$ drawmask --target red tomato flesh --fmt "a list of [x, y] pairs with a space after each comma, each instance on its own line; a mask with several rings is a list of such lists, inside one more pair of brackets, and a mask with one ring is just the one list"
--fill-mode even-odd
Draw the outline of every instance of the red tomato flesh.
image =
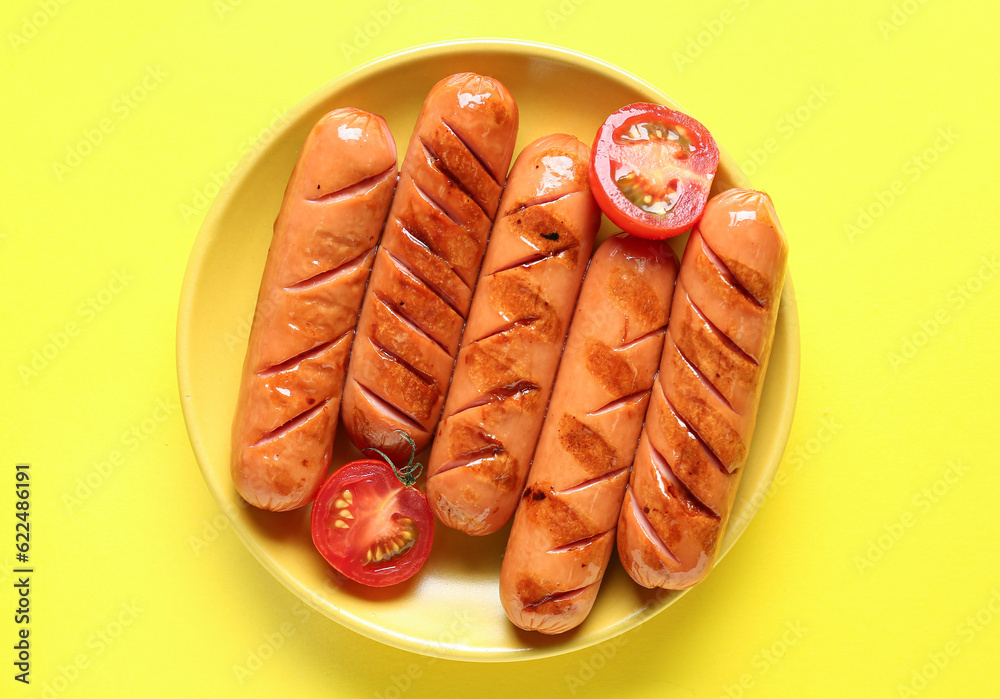
[[332, 474], [321, 488], [313, 505], [311, 520], [312, 539], [317, 550], [337, 570], [348, 578], [369, 586], [385, 586], [399, 583], [413, 576], [422, 566], [429, 554], [433, 539], [433, 518], [425, 497], [416, 487], [405, 487], [388, 464], [378, 460], [358, 460], [345, 465]]
[[602, 210], [614, 224], [630, 234], [645, 238], [660, 239], [674, 236], [686, 231], [697, 221], [704, 209], [718, 164], [719, 153], [713, 137], [704, 126], [687, 115], [660, 105], [636, 102], [611, 114], [598, 131], [591, 153], [590, 176], [592, 191]]

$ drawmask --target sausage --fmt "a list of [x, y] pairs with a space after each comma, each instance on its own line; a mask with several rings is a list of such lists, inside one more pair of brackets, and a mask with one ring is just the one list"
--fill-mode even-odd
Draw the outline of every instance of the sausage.
[[309, 133], [289, 181], [273, 231], [253, 319], [232, 432], [231, 474], [236, 489], [247, 502], [260, 508], [277, 511], [294, 509], [311, 501], [329, 469], [345, 374], [359, 308], [397, 179], [395, 142], [383, 118], [354, 108], [342, 108], [324, 115]]
[[636, 582], [648, 588], [687, 589], [705, 578], [716, 559], [751, 442], [776, 321], [787, 256], [787, 243], [768, 195], [744, 189], [731, 189], [712, 198], [685, 248], [657, 382], [654, 388], [618, 528], [618, 550], [624, 568]]
[[477, 536], [492, 533], [504, 525], [514, 512], [538, 437], [568, 327], [602, 216], [589, 188], [589, 147], [570, 135], [556, 134], [535, 140], [521, 152], [509, 176], [478, 281], [447, 400], [428, 463], [426, 490], [431, 509], [443, 524]]
[[421, 110], [402, 165], [400, 177], [362, 308], [344, 392], [343, 420], [348, 434], [358, 448], [376, 447], [398, 463], [408, 460], [412, 448], [396, 431], [406, 431], [421, 451], [429, 442], [441, 413], [476, 279], [515, 143], [518, 123], [517, 104], [499, 81], [469, 72], [446, 77], [432, 88]]
[[517, 627], [549, 634], [564, 632], [581, 624], [591, 610], [613, 548], [618, 517], [662, 348], [678, 264], [667, 243], [621, 235], [610, 238], [598, 248], [585, 278], [528, 480], [516, 512], [500, 573], [500, 598], [506, 614]]

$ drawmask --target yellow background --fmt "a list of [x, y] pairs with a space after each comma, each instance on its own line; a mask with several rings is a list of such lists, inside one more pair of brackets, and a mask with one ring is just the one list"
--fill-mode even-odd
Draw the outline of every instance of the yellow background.
[[[687, 6], [570, 0], [510, 0], [489, 4], [400, 0], [296, 4], [227, 0], [163, 4], [14, 0], [0, 9], [0, 145], [0, 277], [4, 296], [0, 444], [0, 628], [0, 696], [311, 696], [340, 697], [545, 696], [615, 697], [996, 696], [1000, 685], [1000, 477], [996, 459], [1000, 288], [996, 176], [1000, 14], [991, 3], [897, 0], [827, 4], [725, 0]], [[508, 666], [434, 660], [377, 644], [309, 611], [254, 560], [229, 528], [201, 479], [179, 409], [173, 350], [180, 285], [192, 243], [217, 187], [280, 114], [318, 87], [372, 58], [431, 41], [491, 35], [562, 45], [615, 63], [664, 90], [707, 126], [775, 203], [788, 236], [801, 325], [802, 369], [797, 411], [788, 448], [768, 498], [742, 539], [706, 582], [658, 616], [612, 642], [558, 657]], [[14, 464], [30, 461], [32, 482], [31, 686], [14, 682]]]

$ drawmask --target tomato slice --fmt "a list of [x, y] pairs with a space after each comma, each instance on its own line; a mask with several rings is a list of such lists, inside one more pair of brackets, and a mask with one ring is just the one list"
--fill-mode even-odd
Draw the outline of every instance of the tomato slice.
[[661, 105], [635, 102], [612, 113], [598, 131], [591, 153], [590, 182], [594, 196], [605, 215], [618, 227], [635, 236], [654, 239], [668, 238], [686, 231], [699, 219], [704, 209], [718, 164], [719, 154], [716, 143], [707, 129], [689, 116]]
[[[423, 493], [411, 484], [416, 477], [411, 470], [401, 469], [400, 475], [385, 461], [365, 459], [349, 463], [334, 472], [322, 486], [313, 505], [311, 517], [311, 529], [314, 545], [327, 562], [346, 577], [366, 585], [382, 587], [402, 582], [417, 573], [429, 555], [433, 539], [433, 517]], [[409, 476], [409, 486], [400, 479]]]

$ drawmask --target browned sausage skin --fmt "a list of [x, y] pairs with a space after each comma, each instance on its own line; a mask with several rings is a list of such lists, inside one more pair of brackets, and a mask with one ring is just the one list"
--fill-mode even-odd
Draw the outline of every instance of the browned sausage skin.
[[517, 106], [505, 87], [496, 80], [468, 72], [447, 77], [432, 88], [422, 108], [401, 169], [400, 178], [362, 308], [344, 392], [343, 422], [353, 442], [360, 448], [376, 446], [396, 462], [406, 462], [411, 449], [396, 430], [410, 434], [419, 451], [428, 444], [441, 413], [472, 294], [516, 139], [518, 120]]
[[592, 608], [613, 549], [619, 513], [661, 352], [678, 264], [667, 243], [622, 235], [610, 238], [598, 248], [586, 274], [528, 480], [516, 513], [501, 570], [500, 597], [507, 616], [521, 628], [552, 634], [564, 632], [582, 623]]
[[706, 577], [716, 558], [749, 449], [774, 332], [787, 255], [787, 243], [769, 198], [763, 193], [733, 188], [710, 200], [685, 249], [660, 367], [618, 527], [618, 549], [623, 566], [635, 581], [644, 586], [684, 590]]
[[346, 107], [323, 116], [309, 134], [287, 186], [266, 261], [243, 370], [237, 412], [233, 423], [231, 473], [237, 490], [246, 501], [260, 508], [278, 511], [293, 509], [311, 501], [328, 471], [347, 363], [359, 307], [396, 182], [396, 150], [392, 136], [382, 117]]
[[446, 525], [474, 535], [490, 534], [504, 525], [512, 515], [525, 482], [576, 299], [600, 223], [600, 211], [588, 187], [589, 147], [572, 136], [556, 134], [535, 140], [521, 152], [509, 176], [479, 278], [447, 400], [428, 463], [427, 498], [433, 512]]

